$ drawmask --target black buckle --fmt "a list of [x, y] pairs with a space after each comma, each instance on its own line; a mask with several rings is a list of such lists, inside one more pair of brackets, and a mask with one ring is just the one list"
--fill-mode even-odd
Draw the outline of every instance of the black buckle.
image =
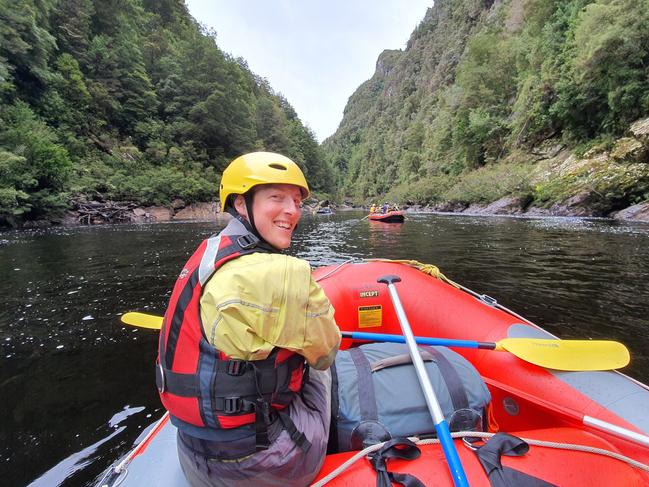
[[246, 369], [246, 361], [240, 360], [229, 360], [226, 367], [226, 374], [233, 376], [242, 376]]
[[272, 421], [271, 414], [270, 405], [264, 398], [260, 398], [256, 400], [255, 410], [256, 409], [257, 418], [260, 418], [266, 426], [270, 425]]
[[259, 243], [259, 239], [255, 235], [251, 234], [245, 234], [247, 235], [242, 235], [237, 238], [237, 242], [239, 246], [243, 249], [249, 249], [255, 247]]
[[240, 397], [225, 397], [224, 400], [224, 407], [223, 409], [226, 414], [230, 414], [237, 413], [241, 410], [242, 401]]

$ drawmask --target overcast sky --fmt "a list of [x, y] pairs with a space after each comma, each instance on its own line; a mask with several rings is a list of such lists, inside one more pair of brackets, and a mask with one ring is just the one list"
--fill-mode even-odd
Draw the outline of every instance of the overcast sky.
[[217, 31], [217, 44], [224, 51], [245, 59], [253, 72], [267, 79], [274, 90], [284, 95], [295, 109], [301, 120], [313, 130], [320, 142], [335, 132], [342, 118], [343, 110], [349, 97], [360, 84], [372, 76], [378, 55], [385, 49], [403, 49], [412, 32], [432, 5], [433, 0], [187, 0], [188, 7], [194, 19]]

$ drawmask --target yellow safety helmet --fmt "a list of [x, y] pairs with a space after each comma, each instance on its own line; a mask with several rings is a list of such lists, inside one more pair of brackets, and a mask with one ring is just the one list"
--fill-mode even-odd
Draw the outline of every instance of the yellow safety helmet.
[[302, 189], [303, 198], [307, 198], [309, 194], [309, 188], [302, 171], [294, 161], [280, 154], [268, 152], [255, 152], [236, 157], [224, 171], [221, 179], [219, 196], [221, 205], [221, 211], [224, 211], [229, 196], [235, 194], [244, 194], [255, 186], [265, 184], [290, 184], [298, 186]]

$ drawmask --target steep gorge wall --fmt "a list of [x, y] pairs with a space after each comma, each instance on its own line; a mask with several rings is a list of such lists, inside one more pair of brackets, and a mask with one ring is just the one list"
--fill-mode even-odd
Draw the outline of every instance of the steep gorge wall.
[[[606, 215], [649, 198], [649, 166], [646, 152], [625, 162], [613, 153], [632, 138], [631, 123], [649, 115], [649, 33], [642, 26], [649, 22], [649, 7], [626, 0], [603, 1], [569, 0], [554, 3], [540, 0], [483, 1], [469, 0], [440, 0], [430, 8], [403, 50], [387, 50], [379, 56], [373, 77], [361, 85], [349, 99], [338, 131], [323, 144], [332, 163], [340, 170], [344, 193], [360, 204], [380, 195], [408, 203], [463, 209], [473, 205], [484, 207], [507, 196], [521, 201], [523, 210], [530, 207], [546, 212], [553, 208], [573, 208], [565, 211], [580, 214]], [[573, 171], [554, 171], [559, 156]]]

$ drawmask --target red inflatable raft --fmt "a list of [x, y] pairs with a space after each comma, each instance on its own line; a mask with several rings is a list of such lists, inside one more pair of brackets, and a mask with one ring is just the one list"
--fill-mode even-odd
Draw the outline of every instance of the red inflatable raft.
[[385, 213], [370, 213], [367, 219], [374, 221], [378, 221], [386, 223], [400, 223], [404, 221], [405, 217], [402, 211], [389, 211]]
[[[615, 371], [564, 372], [543, 368], [520, 359], [510, 353], [476, 349], [455, 348], [476, 367], [491, 392], [490, 430], [506, 432], [527, 440], [531, 446], [529, 452], [519, 457], [501, 457], [504, 465], [559, 486], [649, 486], [649, 387]], [[505, 338], [553, 338], [547, 332], [500, 306], [492, 299], [445, 281], [434, 267], [383, 261], [373, 261], [320, 268], [313, 273], [335, 307], [337, 322], [342, 330], [401, 335], [400, 326], [385, 284], [377, 284], [377, 278], [386, 275], [398, 275], [402, 280], [395, 285], [415, 335], [422, 336], [495, 342]], [[176, 457], [175, 430], [165, 416], [129, 456], [110, 470], [101, 485], [139, 486], [146, 485], [183, 487], [187, 485], [183, 477]], [[356, 452], [327, 455], [316, 485], [376, 486], [376, 473], [365, 456]], [[453, 482], [440, 445], [426, 441], [420, 445], [422, 455], [415, 460], [389, 460], [390, 471], [413, 474], [428, 486], [452, 486]], [[457, 438], [455, 444], [469, 483], [473, 486], [489, 486], [490, 482], [473, 451]], [[344, 339], [343, 348], [354, 345], [350, 339]]]

